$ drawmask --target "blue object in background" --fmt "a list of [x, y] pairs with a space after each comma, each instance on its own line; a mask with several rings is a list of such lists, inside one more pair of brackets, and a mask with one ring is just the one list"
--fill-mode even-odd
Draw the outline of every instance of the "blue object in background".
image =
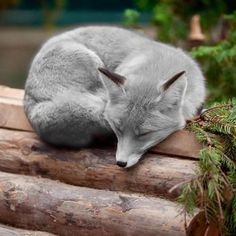
[[[63, 26], [76, 24], [93, 23], [121, 23], [123, 20], [123, 13], [125, 9], [130, 8], [135, 8], [132, 0], [121, 1], [119, 0], [73, 0], [51, 0], [47, 1], [39, 0], [34, 1], [26, 0], [21, 0], [16, 6], [12, 7], [1, 12], [0, 17], [0, 25], [4, 25], [8, 26], [12, 25], [19, 26], [38, 26], [45, 25], [49, 18], [50, 25], [59, 26]], [[144, 13], [140, 17], [140, 22], [144, 23], [149, 22], [150, 18], [149, 15]]]

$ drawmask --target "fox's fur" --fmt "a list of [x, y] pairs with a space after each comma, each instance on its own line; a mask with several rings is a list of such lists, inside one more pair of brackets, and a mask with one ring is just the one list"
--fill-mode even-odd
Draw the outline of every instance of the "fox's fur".
[[96, 137], [108, 137], [115, 133], [118, 140], [116, 159], [120, 166], [129, 167], [136, 164], [146, 150], [164, 139], [169, 135], [185, 126], [185, 121], [192, 118], [205, 99], [205, 91], [204, 78], [197, 64], [180, 49], [156, 42], [141, 35], [121, 28], [100, 26], [91, 26], [76, 29], [54, 37], [45, 43], [32, 62], [25, 88], [24, 106], [26, 114], [34, 129], [43, 140], [51, 144], [75, 147], [85, 147], [90, 145]]

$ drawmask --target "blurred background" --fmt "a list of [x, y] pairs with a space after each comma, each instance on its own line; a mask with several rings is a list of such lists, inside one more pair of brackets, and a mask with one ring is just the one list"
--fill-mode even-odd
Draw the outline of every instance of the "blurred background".
[[35, 0], [0, 0], [0, 84], [19, 88], [23, 88], [26, 77], [33, 57], [44, 41], [45, 41], [54, 34], [84, 25], [97, 24], [102, 24], [117, 25], [143, 32], [156, 40], [173, 44], [186, 50], [197, 60], [203, 69], [207, 82], [209, 92], [208, 95], [208, 103], [225, 100], [236, 95], [236, 1], [229, 0], [122, 0]]

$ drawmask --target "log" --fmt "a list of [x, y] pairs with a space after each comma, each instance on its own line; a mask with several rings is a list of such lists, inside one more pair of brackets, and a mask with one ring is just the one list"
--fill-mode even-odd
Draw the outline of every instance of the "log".
[[120, 191], [130, 191], [161, 196], [172, 199], [179, 194], [180, 188], [176, 188], [171, 194], [167, 191], [177, 184], [190, 180], [194, 175], [194, 171], [196, 162], [191, 160], [180, 159], [148, 154], [139, 164], [134, 167], [129, 169], [125, 169], [118, 167], [115, 163], [115, 153], [114, 149], [108, 148], [100, 148], [73, 150], [62, 149], [54, 148], [39, 141], [36, 135], [30, 132], [24, 132], [0, 129], [0, 170], [3, 171], [31, 175], [38, 175], [62, 181], [63, 182], [75, 185], [91, 187], [91, 188], [106, 189]]
[[17, 228], [11, 227], [4, 225], [0, 224], [0, 235], [3, 236], [55, 236], [55, 234], [51, 234], [51, 233], [37, 231], [25, 230]]
[[[0, 127], [5, 128], [21, 130], [26, 131], [34, 131], [27, 119], [23, 110], [23, 104], [22, 100], [24, 95], [24, 91], [22, 90], [9, 88], [4, 86], [0, 86]], [[176, 156], [181, 157], [193, 159], [198, 159], [198, 153], [202, 147], [196, 139], [195, 135], [187, 131], [182, 130], [178, 131], [171, 135], [165, 140], [151, 149], [151, 153], [163, 154], [176, 157]]]
[[180, 157], [188, 159], [198, 160], [199, 158], [199, 152], [203, 147], [203, 145], [198, 142], [194, 133], [192, 133], [186, 130], [182, 130], [176, 132], [172, 134], [167, 138], [149, 150], [149, 152], [154, 153], [167, 155], [175, 157]]
[[148, 197], [132, 194], [126, 194], [103, 190], [96, 190], [83, 187], [72, 186], [48, 179], [19, 175], [0, 172], [0, 222], [22, 228], [34, 230], [41, 230], [65, 236], [75, 236], [79, 235], [88, 236], [101, 235], [105, 236], [130, 235], [140, 236], [138, 235], [155, 236], [161, 235], [170, 236], [181, 236], [185, 235], [183, 224], [183, 217], [178, 213], [176, 204], [170, 201], [158, 198]]
[[20, 130], [33, 131], [33, 130], [30, 124], [25, 115], [23, 108], [23, 104], [22, 100], [12, 99], [10, 98], [0, 97], [0, 127], [4, 127], [7, 128]]
[[10, 87], [0, 85], [0, 96], [2, 97], [14, 99], [23, 100], [24, 94], [24, 90], [20, 89], [12, 88], [8, 88]]

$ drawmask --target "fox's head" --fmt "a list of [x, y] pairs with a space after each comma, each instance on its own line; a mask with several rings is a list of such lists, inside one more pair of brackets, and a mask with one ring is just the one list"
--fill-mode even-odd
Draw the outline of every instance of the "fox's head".
[[185, 95], [187, 84], [187, 80], [184, 71], [178, 73], [160, 84], [149, 83], [144, 81], [132, 83], [129, 83], [129, 80], [118, 74], [109, 71], [103, 68], [99, 68], [99, 70], [103, 76], [102, 80], [108, 93], [108, 101], [104, 112], [104, 116], [117, 136], [118, 140], [116, 159], [118, 165], [122, 167], [130, 167], [136, 164], [145, 152], [148, 149], [164, 139], [173, 132], [182, 128], [185, 124], [185, 122], [182, 111], [183, 101]]

